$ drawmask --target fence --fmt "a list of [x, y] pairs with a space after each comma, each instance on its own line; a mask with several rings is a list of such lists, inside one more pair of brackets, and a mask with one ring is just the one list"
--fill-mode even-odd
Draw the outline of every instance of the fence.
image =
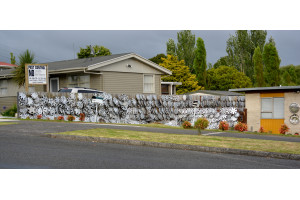
[[[26, 93], [20, 92], [18, 95], [18, 116], [23, 119], [35, 119], [39, 118], [53, 120], [63, 117], [65, 121], [69, 115], [75, 116], [75, 121], [80, 121], [80, 115], [82, 112], [85, 116], [84, 122], [126, 123], [131, 124], [141, 124], [157, 122], [174, 126], [180, 126], [185, 121], [189, 121], [193, 123], [195, 119], [202, 117], [207, 118], [210, 123], [208, 129], [217, 129], [220, 121], [227, 121], [232, 128], [238, 120], [246, 119], [243, 115], [245, 108], [245, 100], [244, 96], [203, 96], [181, 95], [148, 95], [138, 94], [129, 96], [124, 94], [112, 94], [104, 93], [100, 94], [48, 93]], [[92, 96], [103, 98], [103, 104], [92, 103]]]

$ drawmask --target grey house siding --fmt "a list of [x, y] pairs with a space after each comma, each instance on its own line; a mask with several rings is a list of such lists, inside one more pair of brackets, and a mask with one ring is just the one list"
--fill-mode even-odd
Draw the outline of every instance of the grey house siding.
[[94, 74], [90, 74], [90, 88], [96, 89], [100, 91], [103, 91], [103, 79], [102, 75]]
[[143, 93], [143, 74], [131, 73], [108, 72], [103, 72], [103, 91], [114, 94], [132, 94]]
[[155, 92], [157, 95], [161, 95], [161, 75], [155, 75]]

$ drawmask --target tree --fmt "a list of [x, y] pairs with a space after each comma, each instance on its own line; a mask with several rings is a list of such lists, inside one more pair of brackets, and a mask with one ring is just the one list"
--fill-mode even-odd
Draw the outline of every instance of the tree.
[[194, 73], [193, 66], [194, 57], [195, 45], [195, 35], [190, 32], [192, 31], [188, 30], [184, 30], [177, 33], [177, 39], [178, 41], [176, 50], [176, 54], [178, 58], [178, 60], [184, 60], [185, 64], [186, 65], [187, 65], [192, 73]]
[[259, 46], [262, 52], [264, 46], [267, 33], [266, 31], [260, 30], [252, 30], [248, 32], [247, 30], [239, 30], [235, 32], [235, 36], [231, 35], [229, 39], [227, 41], [227, 45], [226, 49], [228, 56], [227, 62], [228, 66], [233, 66], [240, 71], [245, 73], [248, 77], [250, 77], [253, 82], [254, 79], [254, 66], [252, 58], [253, 58], [254, 52], [256, 47]]
[[170, 40], [166, 43], [167, 45], [167, 52], [166, 50], [167, 55], [171, 55], [175, 56], [176, 54], [176, 45], [173, 39], [168, 39]]
[[296, 86], [297, 81], [297, 77], [295, 65], [294, 67], [293, 65], [289, 68], [288, 72], [291, 78], [291, 82], [295, 84]]
[[262, 54], [259, 46], [258, 45], [254, 52], [253, 58], [254, 68], [254, 81], [255, 81], [254, 85], [258, 87], [262, 87], [264, 86], [264, 82], [263, 65]]
[[279, 68], [281, 60], [280, 60], [275, 44], [274, 46], [274, 42], [270, 39], [268, 43], [264, 46], [263, 57], [263, 61], [265, 66], [264, 71], [264, 77], [266, 85], [267, 86], [278, 86], [280, 83], [280, 70]]
[[77, 54], [78, 58], [85, 58], [101, 56], [111, 55], [111, 54], [110, 50], [103, 46], [94, 45], [92, 48], [93, 48], [94, 52], [91, 52], [91, 46], [87, 45], [86, 48], [80, 48], [80, 52], [78, 53]]
[[224, 90], [226, 91], [230, 89], [239, 88], [245, 88], [252, 87], [252, 84], [250, 78], [246, 76], [243, 72], [239, 72], [238, 70], [233, 67], [225, 66], [219, 66], [219, 67], [215, 69], [216, 68], [209, 69], [207, 72], [207, 88], [211, 90]]
[[200, 85], [204, 87], [205, 87], [206, 83], [206, 71], [207, 67], [206, 60], [206, 52], [205, 45], [203, 39], [199, 37], [197, 40], [197, 46], [195, 52], [195, 57], [193, 67], [195, 73], [199, 84]]
[[12, 52], [10, 53], [11, 59], [10, 57], [11, 63], [11, 64], [15, 64], [16, 62], [15, 57]]
[[166, 76], [162, 77], [162, 81], [171, 82], [182, 82], [182, 85], [178, 86], [177, 89], [177, 93], [180, 94], [202, 89], [198, 84], [198, 82], [196, 78], [196, 75], [190, 73], [188, 66], [185, 66], [184, 62], [183, 60], [179, 61], [178, 60], [176, 56], [168, 55], [167, 54], [167, 58], [162, 58], [163, 62], [160, 65], [173, 72], [171, 76]]
[[282, 85], [289, 86], [291, 85], [291, 77], [289, 73], [287, 72], [289, 71], [285, 71], [282, 77], [283, 78]]
[[228, 56], [223, 56], [225, 57], [222, 57], [219, 59], [217, 61], [213, 66], [213, 68], [218, 68], [220, 66], [229, 66], [228, 63], [227, 59], [228, 61]]
[[149, 59], [151, 61], [157, 64], [159, 64], [163, 62], [162, 59], [163, 58], [164, 58], [168, 57], [164, 54], [157, 54], [156, 56]]
[[31, 52], [27, 49], [26, 51], [22, 53], [18, 56], [19, 58], [19, 65], [13, 73], [15, 74], [14, 79], [18, 85], [20, 87], [24, 86], [25, 82], [25, 64], [32, 64], [36, 62], [34, 53]]

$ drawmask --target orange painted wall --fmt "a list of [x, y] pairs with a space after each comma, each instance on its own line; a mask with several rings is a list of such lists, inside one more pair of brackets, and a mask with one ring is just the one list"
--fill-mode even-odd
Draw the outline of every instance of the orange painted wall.
[[279, 130], [281, 125], [284, 124], [284, 119], [261, 119], [261, 125], [264, 129], [267, 132], [272, 131], [272, 133], [277, 134], [279, 134]]
[[[279, 134], [279, 130], [281, 125], [284, 124], [284, 119], [261, 119], [261, 125], [264, 129], [267, 132], [272, 131], [272, 133], [277, 134]], [[266, 97], [284, 97], [284, 93], [261, 93], [260, 96], [261, 98]]]

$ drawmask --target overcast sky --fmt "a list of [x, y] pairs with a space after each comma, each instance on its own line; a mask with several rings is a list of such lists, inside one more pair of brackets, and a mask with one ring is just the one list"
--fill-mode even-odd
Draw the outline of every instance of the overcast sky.
[[[150, 58], [160, 53], [166, 53], [166, 43], [170, 37], [177, 42], [177, 30], [110, 30], [86, 31], [82, 30], [76, 31], [40, 30], [42, 31], [16, 30], [8, 31], [4, 30], [0, 30], [0, 61], [2, 61], [10, 63], [10, 52], [13, 52], [16, 57], [25, 50], [28, 49], [34, 53], [37, 61], [41, 63], [55, 61], [72, 59], [77, 58], [76, 52], [79, 52], [80, 47], [84, 47], [87, 45], [102, 45], [110, 49], [112, 54], [134, 52], [146, 58]], [[281, 66], [291, 64], [300, 65], [300, 31], [277, 31], [273, 30], [268, 32], [267, 39], [271, 36], [275, 39], [276, 44], [281, 60]], [[215, 30], [208, 31], [202, 30], [191, 30], [196, 37], [201, 37], [205, 43], [207, 54], [207, 61], [213, 64], [221, 57], [227, 55], [226, 50], [226, 42], [230, 35], [234, 35], [235, 31]]]

